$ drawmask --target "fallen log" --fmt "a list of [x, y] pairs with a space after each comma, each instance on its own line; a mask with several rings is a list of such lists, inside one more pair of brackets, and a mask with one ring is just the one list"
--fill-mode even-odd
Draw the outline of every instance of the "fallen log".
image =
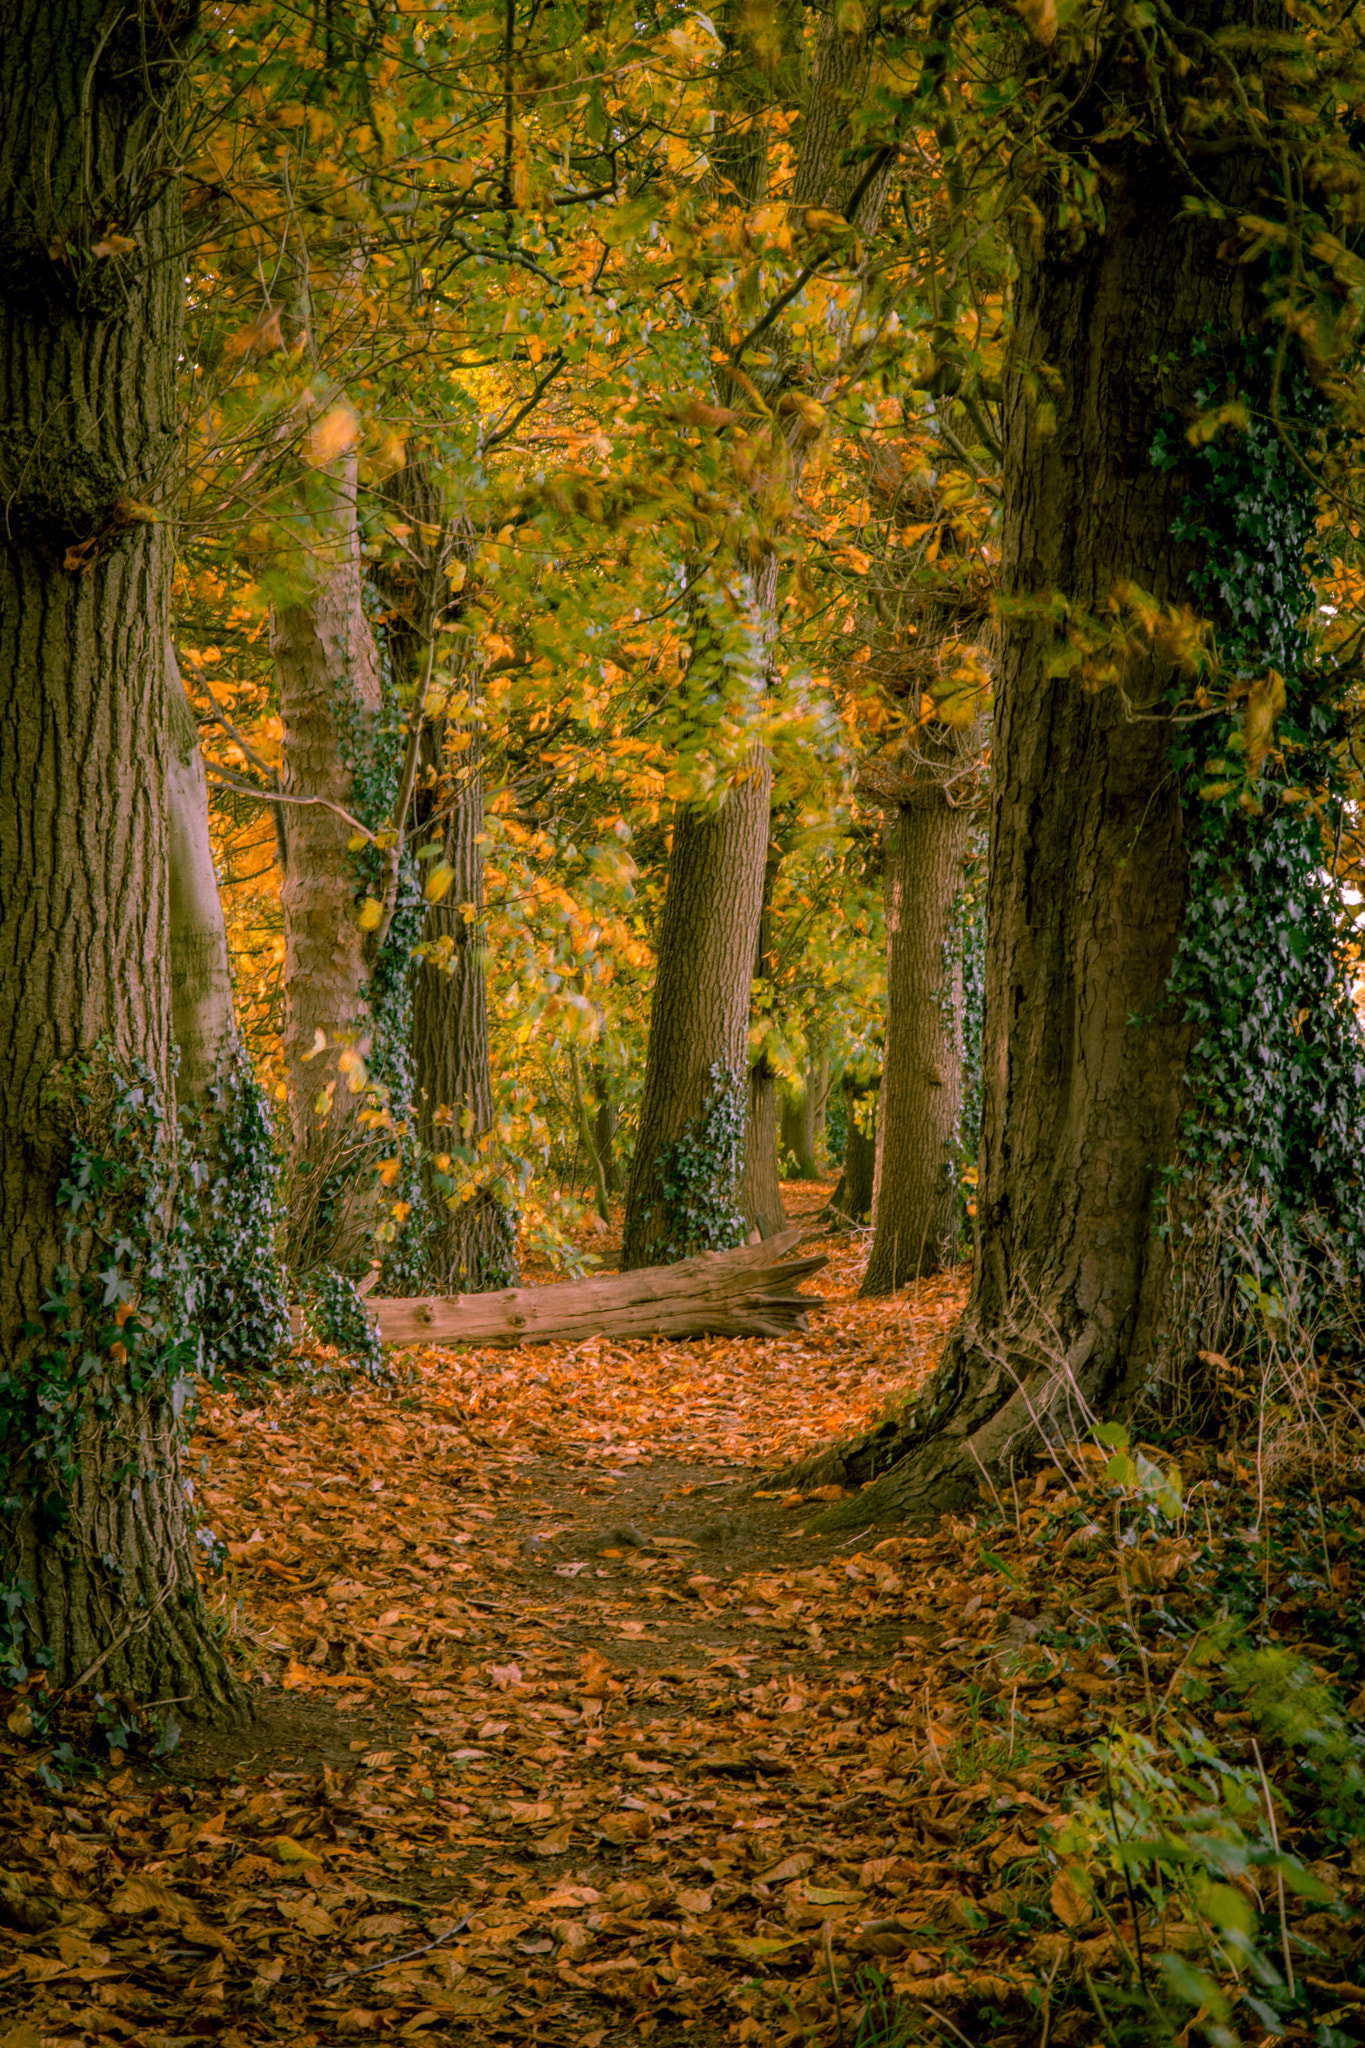
[[598, 1334], [616, 1337], [775, 1336], [806, 1327], [808, 1310], [822, 1305], [820, 1298], [798, 1292], [798, 1283], [828, 1263], [823, 1255], [791, 1256], [805, 1231], [796, 1227], [755, 1245], [694, 1257], [669, 1266], [643, 1268], [623, 1274], [605, 1274], [556, 1285], [518, 1288], [472, 1295], [369, 1298], [365, 1305], [375, 1316], [382, 1341], [393, 1345], [454, 1344], [509, 1347], [546, 1342], [576, 1343]]

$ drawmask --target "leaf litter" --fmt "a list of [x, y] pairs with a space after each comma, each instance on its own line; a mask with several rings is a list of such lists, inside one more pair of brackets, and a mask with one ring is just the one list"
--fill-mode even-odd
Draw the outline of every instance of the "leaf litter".
[[[1059, 1987], [1119, 1962], [1134, 1926], [1097, 1908], [1083, 1865], [1059, 1852], [1076, 1786], [1097, 1775], [1092, 1746], [1117, 1721], [1161, 1731], [1189, 1650], [1140, 1625], [1203, 1601], [1213, 1553], [1194, 1536], [1154, 1530], [1117, 1549], [1101, 1451], [1041, 1471], [1018, 1496], [911, 1531], [826, 1532], [816, 1526], [838, 1488], [793, 1495], [773, 1482], [785, 1461], [863, 1426], [929, 1372], [965, 1297], [966, 1269], [914, 1285], [890, 1302], [858, 1303], [859, 1240], [833, 1239], [814, 1329], [773, 1340], [593, 1343], [522, 1352], [404, 1353], [392, 1387], [328, 1379], [244, 1383], [204, 1396], [194, 1450], [199, 1503], [227, 1558], [207, 1594], [255, 1691], [257, 1720], [238, 1734], [187, 1730], [174, 1753], [131, 1761], [117, 1743], [103, 1777], [63, 1764], [22, 1694], [9, 1710], [0, 1824], [0, 2048], [145, 2048], [350, 2041], [802, 2043], [877, 2041], [876, 2011], [912, 2013], [915, 2033], [960, 2038], [963, 2025], [1021, 2041], [1089, 2039], [1094, 2019], [1048, 2008]], [[1349, 1917], [1317, 1914], [1318, 1973], [1351, 2007], [1361, 1947]], [[1365, 1854], [1330, 1872], [1337, 1901], [1361, 1905]]]

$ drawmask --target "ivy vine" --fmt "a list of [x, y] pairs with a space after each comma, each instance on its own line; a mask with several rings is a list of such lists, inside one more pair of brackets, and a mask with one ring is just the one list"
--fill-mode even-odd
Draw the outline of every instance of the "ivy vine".
[[239, 1044], [226, 1056], [208, 1093], [208, 1115], [182, 1112], [182, 1124], [195, 1154], [190, 1170], [198, 1191], [199, 1227], [194, 1251], [202, 1296], [198, 1312], [203, 1369], [212, 1376], [227, 1370], [268, 1370], [289, 1344], [288, 1303], [281, 1257], [285, 1218], [280, 1186], [281, 1162], [271, 1115], [244, 1049]]
[[[44, 1540], [51, 1540], [67, 1521], [67, 1500], [76, 1479], [80, 1434], [88, 1418], [112, 1423], [137, 1395], [147, 1394], [187, 1425], [200, 1359], [198, 1324], [204, 1288], [198, 1212], [192, 1193], [199, 1175], [189, 1139], [177, 1129], [159, 1079], [140, 1061], [117, 1061], [104, 1046], [59, 1068], [46, 1090], [43, 1108], [63, 1158], [53, 1205], [64, 1251], [37, 1315], [23, 1325], [17, 1355], [0, 1373], [0, 1514], [9, 1526], [32, 1515]], [[41, 1649], [25, 1653], [26, 1612], [35, 1588], [11, 1575], [0, 1581], [0, 1664], [12, 1670], [42, 1660]]]
[[[1233, 1200], [1240, 1265], [1250, 1259], [1254, 1286], [1272, 1290], [1289, 1269], [1329, 1286], [1333, 1276], [1365, 1277], [1365, 1044], [1354, 1012], [1346, 957], [1347, 913], [1331, 885], [1332, 849], [1343, 805], [1336, 753], [1345, 730], [1346, 675], [1310, 660], [1318, 501], [1310, 467], [1327, 434], [1328, 406], [1292, 355], [1279, 366], [1279, 414], [1296, 422], [1291, 446], [1270, 413], [1278, 363], [1273, 340], [1257, 336], [1229, 349], [1207, 338], [1198, 351], [1206, 373], [1196, 399], [1202, 411], [1220, 407], [1242, 421], [1194, 449], [1177, 421], [1165, 421], [1151, 451], [1156, 466], [1182, 472], [1187, 489], [1174, 536], [1204, 547], [1193, 591], [1216, 626], [1227, 700], [1206, 719], [1183, 726], [1172, 756], [1184, 802], [1191, 874], [1188, 908], [1170, 988], [1196, 1032], [1186, 1072], [1191, 1101], [1184, 1125], [1182, 1171]], [[1265, 744], [1266, 712], [1278, 710], [1273, 749]]]
[[745, 1243], [747, 1232], [737, 1201], [747, 1110], [745, 1078], [716, 1062], [708, 1070], [710, 1090], [701, 1110], [658, 1158], [658, 1182], [667, 1241], [659, 1248], [659, 1261], [667, 1264], [705, 1251], [730, 1249]]

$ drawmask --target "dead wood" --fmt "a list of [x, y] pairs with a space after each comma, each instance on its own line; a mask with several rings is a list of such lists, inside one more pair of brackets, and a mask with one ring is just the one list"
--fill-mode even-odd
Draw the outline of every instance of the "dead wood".
[[799, 1292], [799, 1283], [828, 1263], [823, 1255], [792, 1256], [805, 1231], [798, 1226], [757, 1244], [621, 1274], [604, 1274], [556, 1285], [518, 1288], [470, 1295], [372, 1298], [366, 1303], [376, 1318], [381, 1339], [388, 1344], [461, 1344], [508, 1347], [545, 1342], [575, 1343], [600, 1334], [614, 1337], [775, 1336], [806, 1327], [809, 1309], [822, 1305], [820, 1298]]

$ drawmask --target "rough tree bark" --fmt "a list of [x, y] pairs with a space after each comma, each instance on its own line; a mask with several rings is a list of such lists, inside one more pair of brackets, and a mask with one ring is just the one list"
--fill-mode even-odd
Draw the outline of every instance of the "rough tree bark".
[[[285, 941], [285, 1010], [283, 1028], [291, 1170], [289, 1264], [354, 1266], [366, 1251], [373, 1199], [368, 1176], [355, 1156], [354, 1095], [337, 1061], [350, 1050], [364, 1058], [372, 1022], [365, 993], [370, 970], [356, 902], [358, 876], [348, 846], [354, 829], [339, 812], [353, 812], [355, 772], [367, 756], [381, 702], [380, 670], [373, 635], [363, 612], [356, 507], [356, 467], [353, 459], [339, 464], [330, 523], [317, 534], [306, 571], [310, 587], [272, 613], [271, 644], [278, 676], [283, 737], [283, 792], [294, 798], [321, 799], [284, 805], [286, 862], [281, 888]], [[327, 1051], [315, 1053], [319, 1033]]]
[[785, 1228], [788, 1220], [782, 1200], [778, 1131], [778, 1095], [776, 1075], [763, 1054], [749, 1068], [743, 1164], [740, 1182], [740, 1209], [748, 1228], [767, 1240]]
[[[1131, 1412], [1160, 1358], [1173, 1285], [1172, 1251], [1156, 1201], [1163, 1170], [1176, 1160], [1189, 1032], [1165, 994], [1187, 900], [1187, 859], [1170, 754], [1175, 731], [1167, 711], [1177, 674], [1159, 639], [1129, 649], [1122, 686], [1091, 689], [1073, 667], [1058, 675], [1048, 608], [1059, 592], [1084, 614], [1102, 613], [1115, 590], [1134, 583], [1166, 605], [1189, 602], [1200, 542], [1176, 537], [1181, 487], [1150, 462], [1157, 422], [1192, 410], [1199, 338], [1209, 329], [1230, 341], [1248, 324], [1246, 273], [1217, 254], [1222, 228], [1183, 207], [1189, 180], [1158, 141], [1101, 139], [1125, 91], [1145, 104], [1141, 52], [1116, 39], [1093, 96], [1077, 102], [1104, 186], [1104, 223], [1075, 234], [1058, 222], [1054, 195], [1037, 189], [1041, 226], [1022, 228], [1005, 385], [1004, 541], [987, 920], [984, 1105], [978, 1181], [978, 1248], [968, 1306], [931, 1385], [902, 1418], [805, 1468], [856, 1480], [883, 1473], [856, 1503], [857, 1515], [927, 1512], [971, 1496], [983, 1470], [1002, 1475], [1037, 1452], [1041, 1434], [1076, 1434], [1089, 1414]], [[1201, 173], [1235, 211], [1252, 187], [1253, 159], [1236, 149], [1202, 164]], [[1248, 18], [1241, 6], [1201, 8], [1202, 29]]]
[[[716, 813], [681, 809], [675, 820], [652, 1001], [643, 1098], [627, 1191], [622, 1271], [658, 1263], [669, 1245], [686, 1243], [686, 1230], [664, 1185], [673, 1149], [723, 1091], [745, 1088], [747, 1023], [768, 833], [771, 770], [764, 761], [754, 766], [750, 779], [732, 786]], [[720, 1198], [733, 1204], [734, 1186]]]
[[954, 950], [954, 910], [962, 885], [970, 838], [972, 810], [949, 800], [937, 757], [953, 755], [952, 747], [934, 747], [926, 734], [920, 739], [921, 769], [896, 811], [885, 855], [884, 878], [888, 994], [872, 1208], [874, 1235], [860, 1292], [864, 1298], [891, 1294], [908, 1281], [956, 1263], [959, 1222], [953, 1159], [963, 1100], [963, 1007], [961, 967]]
[[[59, 1687], [97, 1674], [102, 1687], [148, 1699], [174, 1697], [205, 1718], [241, 1719], [247, 1708], [204, 1617], [179, 1458], [185, 1437], [165, 1381], [134, 1388], [119, 1343], [106, 1346], [80, 1308], [73, 1313], [100, 1365], [83, 1387], [70, 1485], [54, 1489], [53, 1467], [32, 1465], [44, 1412], [22, 1389], [45, 1340], [33, 1338], [64, 1261], [80, 1276], [109, 1252], [87, 1238], [66, 1245], [55, 1203], [69, 1143], [54, 1082], [68, 1062], [103, 1042], [113, 1063], [143, 1062], [173, 1132], [165, 774], [170, 544], [144, 508], [161, 497], [176, 429], [174, 381], [181, 321], [180, 185], [165, 173], [179, 135], [183, 49], [194, 11], [102, 0], [15, 0], [0, 48], [0, 774], [0, 1370], [9, 1376], [0, 1529], [0, 1578], [25, 1588], [23, 1619]], [[134, 245], [124, 255], [93, 253], [103, 223], [119, 223]], [[140, 1219], [154, 1242], [166, 1219], [159, 1212]]]
[[384, 1343], [455, 1343], [510, 1347], [539, 1342], [575, 1343], [602, 1332], [617, 1338], [708, 1335], [773, 1336], [807, 1325], [807, 1314], [821, 1299], [797, 1292], [798, 1283], [827, 1264], [823, 1255], [794, 1256], [804, 1230], [790, 1229], [763, 1244], [705, 1254], [669, 1265], [542, 1287], [530, 1287], [463, 1297], [373, 1299], [369, 1304]]

